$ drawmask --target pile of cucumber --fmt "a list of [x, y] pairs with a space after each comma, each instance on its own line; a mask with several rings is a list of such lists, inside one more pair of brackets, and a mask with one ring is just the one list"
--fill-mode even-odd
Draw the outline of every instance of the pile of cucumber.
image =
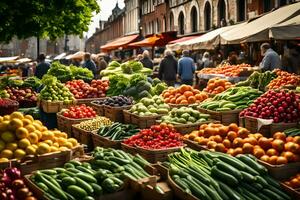
[[52, 200], [92, 200], [104, 194], [113, 193], [122, 190], [124, 186], [124, 180], [129, 179], [136, 180], [150, 176], [144, 169], [144, 167], [150, 164], [139, 155], [133, 156], [121, 150], [107, 149], [96, 147], [93, 153], [94, 159], [89, 162], [81, 162], [74, 160], [65, 163], [64, 167], [36, 171], [30, 178], [35, 184], [38, 187], [43, 191], [46, 197]]
[[267, 169], [263, 166], [257, 163], [255, 158], [250, 155], [239, 155], [235, 157], [222, 153], [206, 151], [197, 152], [189, 149], [182, 149], [181, 152], [177, 152], [169, 155], [169, 171], [171, 178], [177, 186], [181, 188], [184, 192], [192, 195], [200, 199], [225, 200], [285, 200], [292, 199], [282, 191], [280, 184], [270, 177], [267, 173]]
[[139, 128], [138, 130], [135, 125], [126, 124], [118, 123], [120, 122], [116, 122], [110, 125], [100, 127], [97, 133], [98, 133], [98, 135], [105, 137], [108, 139], [115, 141], [120, 141], [128, 138], [138, 133], [139, 132]]
[[291, 128], [284, 131], [284, 132], [287, 137], [289, 137], [300, 136], [300, 129], [298, 128]]

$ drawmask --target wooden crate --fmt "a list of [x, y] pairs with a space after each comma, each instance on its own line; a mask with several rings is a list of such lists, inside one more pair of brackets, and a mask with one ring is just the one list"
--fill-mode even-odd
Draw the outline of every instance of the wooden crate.
[[113, 148], [120, 149], [121, 147], [121, 141], [114, 141], [102, 136], [98, 135], [96, 131], [92, 132], [91, 137], [92, 135], [93, 146], [95, 147], [99, 146], [107, 148]]
[[209, 121], [195, 123], [187, 124], [173, 125], [174, 128], [180, 133], [184, 135], [185, 134], [191, 133], [191, 132], [195, 130], [199, 130], [199, 128], [202, 124], [206, 124], [214, 122], [215, 123], [217, 123], [217, 121], [211, 120], [207, 120]]
[[132, 113], [127, 110], [123, 110], [124, 119], [124, 123], [128, 124], [132, 124], [136, 125], [141, 129], [143, 129], [151, 127], [151, 126], [159, 123], [156, 121], [160, 119], [162, 115], [146, 116], [140, 116]]
[[95, 111], [96, 111], [97, 115], [102, 116], [104, 116], [104, 105], [100, 105], [95, 103], [96, 102], [91, 102], [91, 105]]
[[82, 129], [78, 127], [78, 124], [73, 124], [72, 127], [72, 134], [75, 139], [77, 139], [77, 140], [79, 143], [87, 145], [90, 150], [94, 149], [93, 148], [92, 133], [92, 131], [87, 131]]
[[203, 150], [210, 150], [205, 146], [201, 145], [194, 141], [187, 139], [185, 139], [184, 142], [186, 145], [192, 149], [200, 151]]
[[123, 143], [121, 143], [121, 149], [126, 152], [134, 155], [135, 153], [136, 155], [137, 151], [136, 147], [133, 147]]
[[46, 113], [56, 113], [61, 111], [62, 109], [67, 108], [76, 104], [76, 101], [73, 101], [69, 104], [64, 104], [64, 102], [62, 101], [56, 101], [52, 102], [43, 100], [39, 101], [38, 102], [38, 106], [42, 108], [42, 110]]
[[203, 113], [209, 114], [211, 119], [213, 119], [219, 121], [224, 125], [228, 125], [232, 123], [240, 124], [239, 123], [239, 113], [243, 110], [241, 109], [229, 111], [222, 111], [224, 112], [215, 111], [199, 108], [198, 109], [199, 111]]
[[296, 189], [292, 188], [287, 185], [283, 183], [281, 183], [281, 186], [285, 192], [286, 192], [293, 198], [291, 199], [298, 200], [300, 199], [300, 188]]
[[285, 130], [298, 127], [298, 123], [273, 123], [269, 125], [263, 125], [259, 130], [258, 127], [258, 122], [257, 118], [247, 116], [242, 118], [244, 118], [244, 127], [248, 129], [251, 133], [255, 133], [258, 132], [262, 134], [266, 137], [272, 137], [274, 133], [278, 132], [282, 132]]
[[123, 123], [124, 121], [123, 110], [127, 110], [131, 108], [131, 104], [130, 106], [117, 107], [113, 107], [105, 105], [104, 106], [104, 116], [110, 119], [110, 120], [115, 122], [119, 122]]
[[289, 164], [279, 165], [272, 165], [263, 161], [258, 159], [258, 162], [267, 168], [270, 175], [274, 178], [278, 180], [282, 180], [287, 179], [294, 175], [298, 173], [300, 169], [300, 162], [288, 163]]
[[78, 105], [84, 104], [88, 106], [92, 106], [92, 102], [95, 101], [105, 99], [103, 98], [88, 98], [84, 99], [76, 99]]
[[80, 122], [92, 119], [94, 118], [88, 118], [76, 119], [68, 118], [63, 116], [62, 113], [57, 113], [57, 122], [58, 128], [59, 130], [67, 133], [70, 138], [72, 135], [72, 125], [75, 124], [79, 124]]

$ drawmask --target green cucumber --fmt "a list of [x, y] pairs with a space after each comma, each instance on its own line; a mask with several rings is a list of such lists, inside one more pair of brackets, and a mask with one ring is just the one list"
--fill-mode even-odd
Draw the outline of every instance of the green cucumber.
[[93, 194], [94, 191], [91, 185], [90, 185], [85, 181], [77, 177], [74, 177], [74, 178], [76, 181], [76, 185], [80, 187], [85, 190], [88, 194]]
[[232, 186], [237, 186], [239, 182], [238, 181], [234, 176], [223, 171], [222, 171], [215, 166], [214, 165], [211, 169], [211, 175], [214, 177], [218, 178], [223, 181]]
[[99, 196], [103, 194], [103, 191], [101, 186], [95, 183], [91, 183], [90, 185], [91, 185], [94, 191], [94, 194], [97, 196]]
[[47, 192], [49, 190], [47, 186], [47, 185], [42, 182], [35, 182], [36, 185], [45, 192]]
[[86, 197], [87, 196], [88, 196], [87, 192], [83, 189], [75, 185], [72, 185], [68, 187], [67, 190], [67, 191], [69, 194], [73, 194], [73, 196], [77, 199], [82, 199]]
[[69, 168], [75, 168], [75, 166], [73, 164], [69, 163], [65, 163], [64, 166], [64, 168], [68, 169]]
[[94, 164], [98, 167], [104, 169], [109, 169], [107, 170], [111, 169], [111, 165], [108, 161], [102, 160], [96, 160], [92, 163]]
[[230, 199], [231, 200], [243, 200], [243, 199], [236, 191], [231, 188], [226, 184], [220, 181], [218, 181], [220, 187], [224, 192]]
[[96, 171], [92, 169], [89, 169], [82, 166], [77, 166], [76, 169], [80, 170], [82, 172], [88, 173], [92, 175], [94, 175], [94, 174]]
[[52, 170], [54, 170], [59, 174], [63, 173], [67, 170], [64, 168], [57, 167]]
[[75, 174], [82, 172], [78, 169], [74, 168], [70, 168], [67, 170]]
[[76, 185], [76, 180], [74, 178], [70, 177], [66, 177], [62, 179], [62, 185], [66, 188], [71, 185]]
[[67, 163], [70, 163], [74, 165], [75, 167], [80, 166], [82, 165], [80, 161], [75, 160], [71, 160]]
[[81, 173], [76, 174], [76, 178], [77, 177], [87, 182], [92, 183], [97, 183], [97, 179], [93, 177], [93, 176], [89, 174], [84, 172], [79, 172]]
[[216, 165], [219, 169], [229, 174], [233, 175], [236, 179], [240, 180], [242, 179], [242, 175], [240, 171], [228, 164], [224, 162], [220, 161], [221, 162], [217, 162]]
[[249, 183], [253, 183], [257, 180], [256, 179], [254, 176], [249, 173], [242, 171], [241, 172], [242, 176], [243, 180], [244, 180]]
[[130, 163], [132, 161], [129, 160], [116, 157], [109, 156], [111, 157], [108, 157], [110, 161], [113, 161], [120, 165], [125, 165]]
[[243, 162], [245, 164], [250, 167], [256, 171], [260, 174], [265, 174], [267, 173], [267, 169], [265, 167], [258, 163], [256, 162], [258, 161], [254, 160], [248, 156], [241, 154], [240, 154], [236, 156], [236, 158]]
[[42, 170], [38, 170], [42, 173], [45, 174], [52, 176], [57, 174], [57, 171], [53, 169], [54, 170], [50, 169], [46, 169]]

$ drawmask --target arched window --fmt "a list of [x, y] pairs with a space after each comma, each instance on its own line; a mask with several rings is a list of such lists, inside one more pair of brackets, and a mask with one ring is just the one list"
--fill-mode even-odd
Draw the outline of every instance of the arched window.
[[209, 2], [207, 1], [204, 8], [204, 13], [205, 29], [206, 31], [211, 29], [211, 6]]
[[221, 23], [221, 22], [226, 23], [226, 5], [224, 0], [219, 0], [218, 5], [218, 22], [219, 26], [223, 26], [226, 25]]
[[164, 15], [163, 20], [162, 27], [163, 25], [162, 31], [165, 32], [167, 31], [167, 25], [166, 18]]
[[158, 34], [160, 31], [160, 22], [158, 18], [156, 23], [157, 27], [157, 30], [156, 28]]
[[174, 30], [174, 16], [172, 12], [171, 11], [169, 21], [170, 21], [170, 25], [169, 28], [170, 26], [169, 30], [172, 31]]
[[246, 0], [238, 0], [237, 3], [237, 21], [245, 21], [246, 17]]
[[198, 30], [198, 23], [197, 25], [198, 20], [198, 16], [196, 7], [194, 6], [191, 10], [191, 24], [192, 32], [197, 32]]
[[184, 16], [183, 12], [180, 12], [178, 19], [179, 34], [182, 35], [184, 34], [184, 27], [185, 29], [184, 25], [185, 21], [184, 23]]

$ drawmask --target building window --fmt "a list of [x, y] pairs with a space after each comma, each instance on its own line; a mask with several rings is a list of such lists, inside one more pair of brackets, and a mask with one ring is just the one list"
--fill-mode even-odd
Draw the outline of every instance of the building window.
[[237, 12], [238, 16], [237, 17], [237, 21], [245, 21], [246, 15], [246, 0], [240, 0], [238, 1], [237, 2]]
[[185, 29], [184, 25], [185, 21], [184, 23], [184, 15], [182, 11], [181, 11], [179, 15], [178, 20], [179, 33], [180, 35], [184, 35], [184, 27]]
[[157, 27], [157, 33], [161, 32], [160, 31], [160, 22], [158, 18], [156, 23]]
[[211, 6], [209, 2], [207, 1], [205, 5], [204, 12], [205, 29], [206, 31], [211, 29]]
[[162, 31], [165, 32], [167, 31], [167, 23], [165, 15], [163, 18], [163, 27]]
[[192, 32], [197, 32], [198, 30], [198, 16], [196, 7], [194, 7], [196, 6], [192, 7], [191, 14], [191, 22]]
[[226, 21], [226, 5], [224, 0], [219, 0], [218, 5], [218, 24], [219, 26], [223, 26], [226, 24], [224, 24]]
[[174, 29], [174, 16], [172, 12], [170, 14], [170, 20], [169, 18], [170, 24], [170, 29], [168, 30], [173, 31]]
[[274, 6], [274, 4], [273, 0], [263, 0], [263, 10], [264, 12], [268, 12], [271, 11]]
[[287, 0], [279, 0], [279, 7], [286, 5], [287, 5], [288, 1], [287, 3]]

